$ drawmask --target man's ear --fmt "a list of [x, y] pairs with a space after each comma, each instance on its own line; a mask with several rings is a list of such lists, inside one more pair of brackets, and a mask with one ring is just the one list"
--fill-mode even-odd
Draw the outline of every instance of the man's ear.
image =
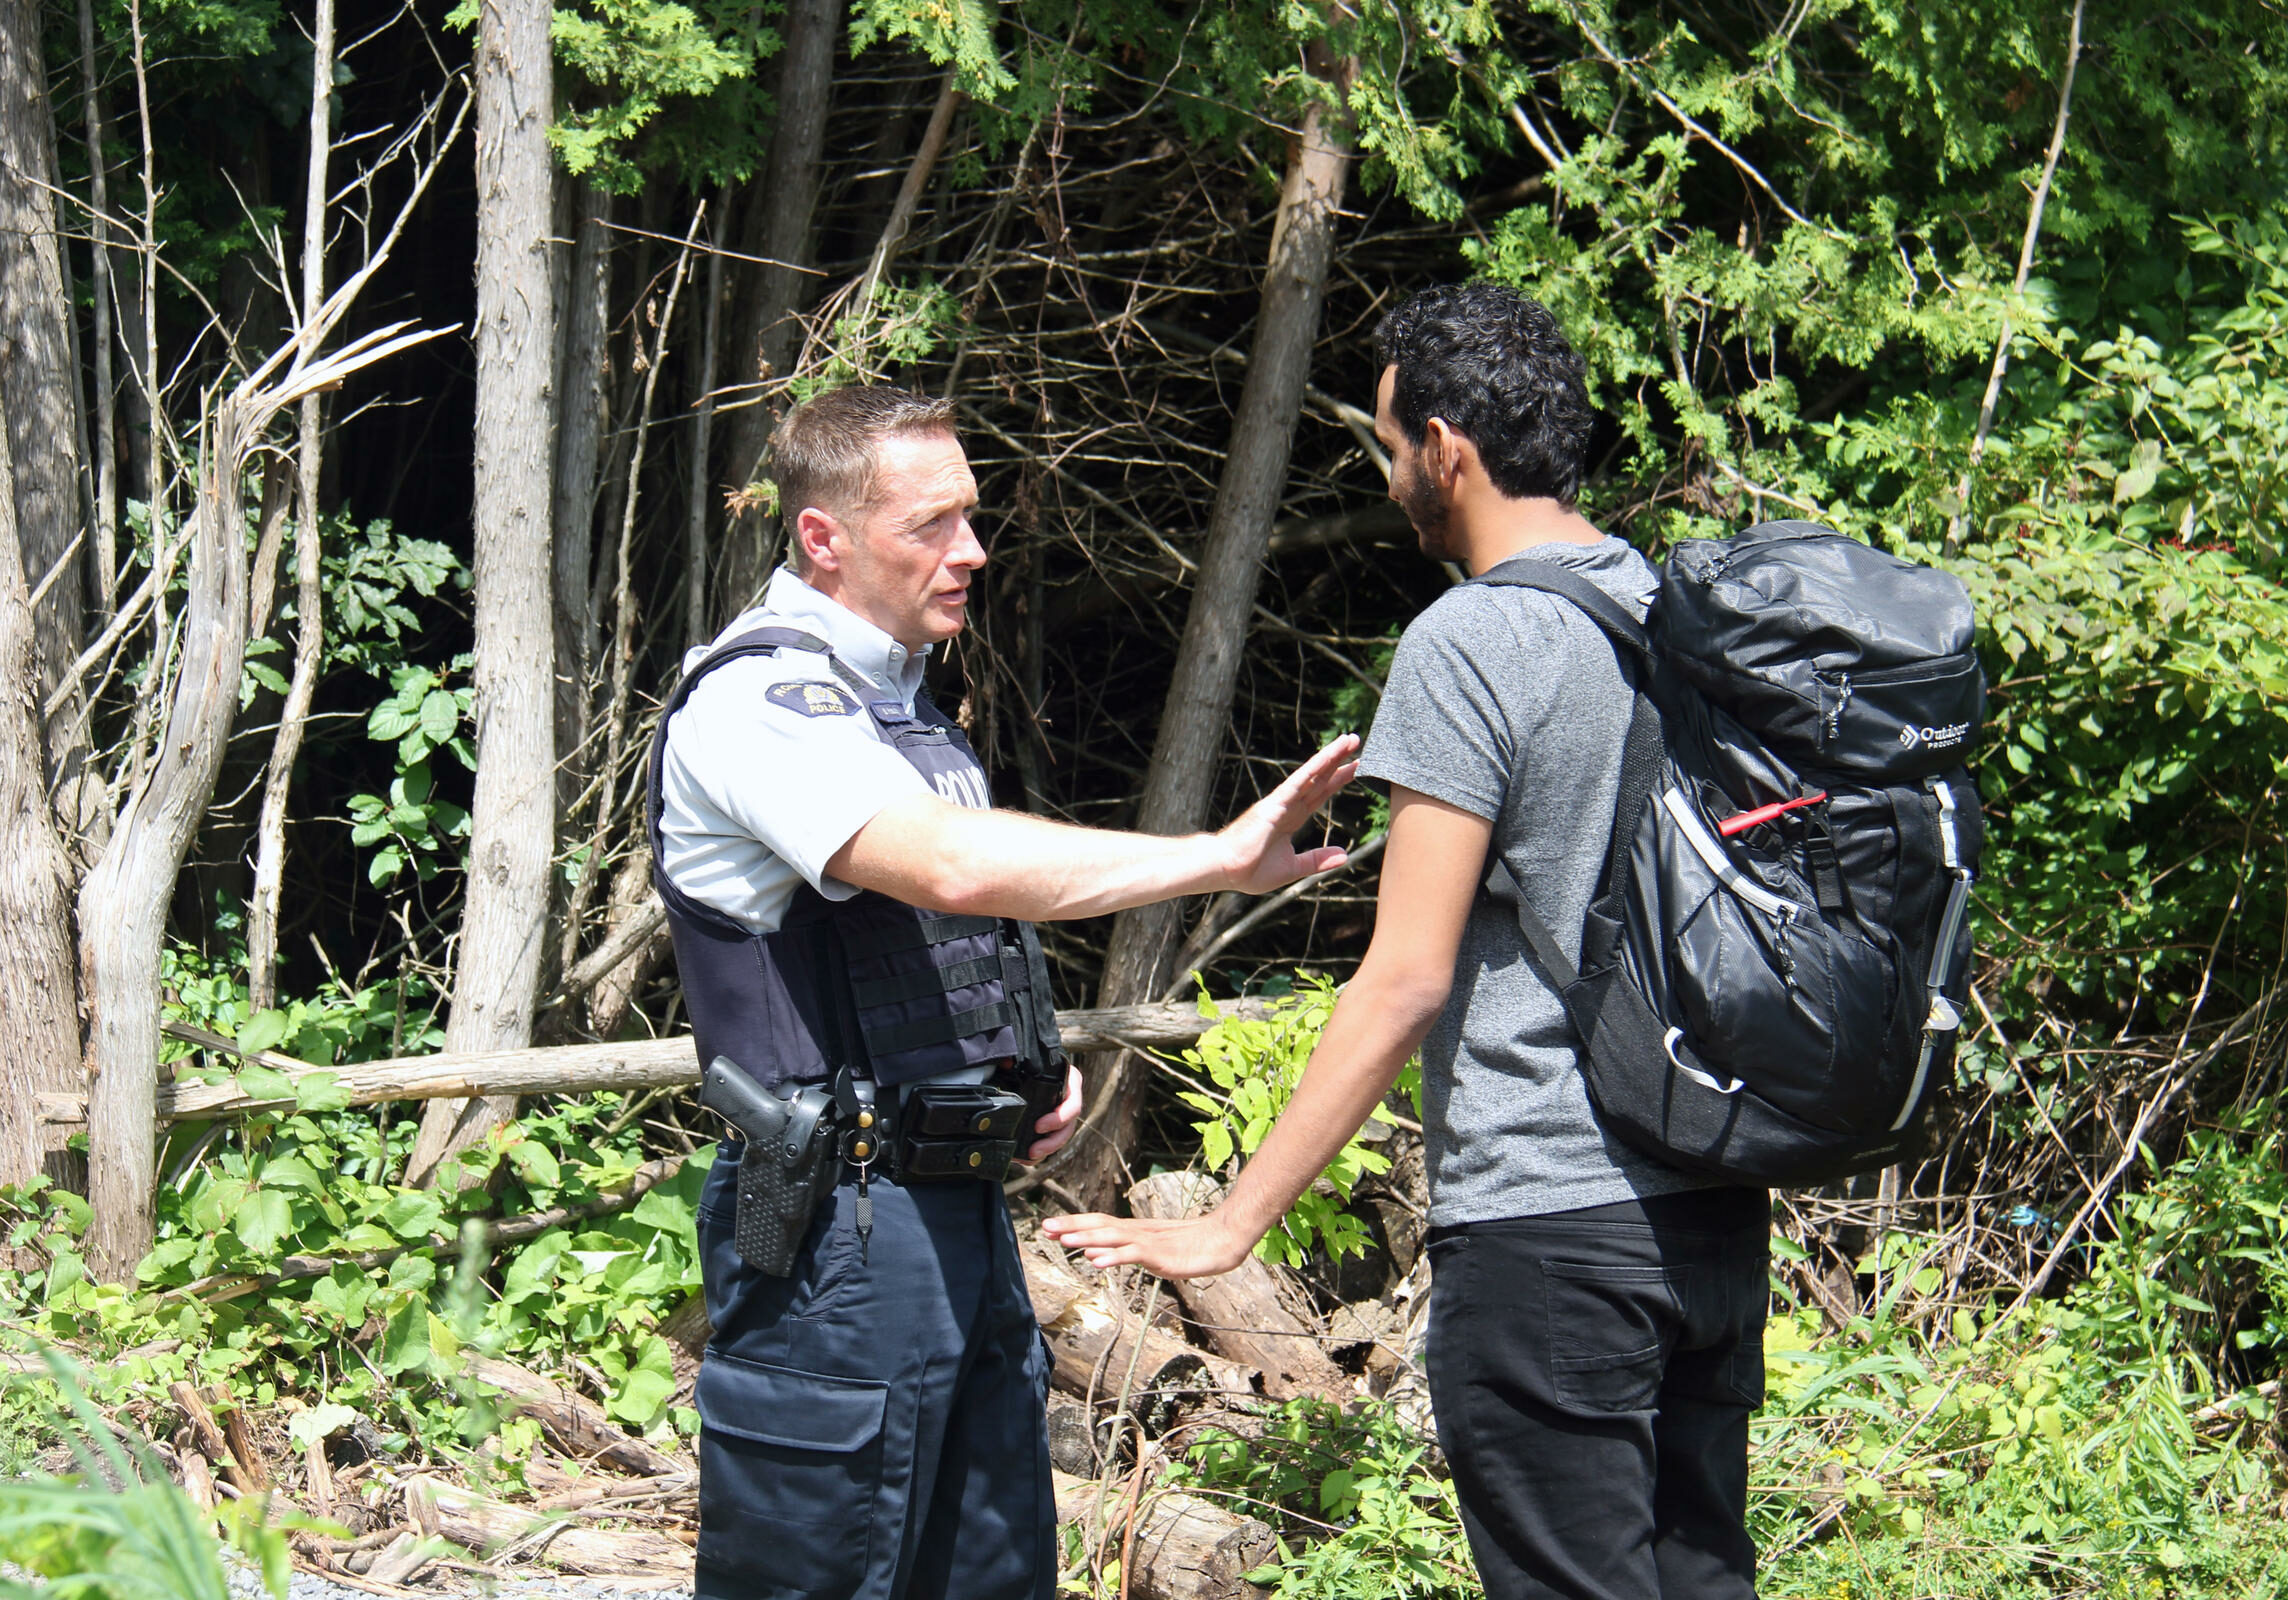
[[835, 547], [835, 536], [843, 531], [839, 522], [829, 513], [815, 506], [806, 506], [796, 515], [794, 537], [807, 567], [818, 570], [839, 571], [842, 564], [842, 552]]
[[1442, 489], [1450, 492], [1457, 486], [1463, 463], [1460, 447], [1463, 441], [1442, 417], [1432, 416], [1426, 423], [1421, 447], [1427, 472]]

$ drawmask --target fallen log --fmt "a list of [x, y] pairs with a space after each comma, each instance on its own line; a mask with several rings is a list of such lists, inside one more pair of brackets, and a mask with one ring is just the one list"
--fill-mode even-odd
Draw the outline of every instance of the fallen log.
[[1156, 1492], [1148, 1486], [1133, 1507], [1133, 1538], [1130, 1534], [1131, 1502], [1126, 1482], [1104, 1483], [1056, 1474], [1055, 1495], [1059, 1522], [1079, 1525], [1094, 1568], [1128, 1551], [1121, 1587], [1136, 1600], [1259, 1600], [1271, 1591], [1246, 1581], [1245, 1575], [1271, 1559], [1278, 1544], [1273, 1530], [1261, 1521], [1238, 1515], [1206, 1498], [1178, 1492]]
[[[280, 1071], [292, 1086], [320, 1073], [353, 1105], [424, 1099], [629, 1091], [696, 1085], [701, 1073], [690, 1037], [399, 1058], [319, 1068], [268, 1052], [243, 1052], [218, 1035], [170, 1024], [171, 1035], [195, 1034], [191, 1041]], [[1177, 1049], [1193, 1043], [1211, 1023], [1194, 1005], [1172, 1003], [1073, 1011], [1060, 1015], [1063, 1045], [1069, 1053], [1117, 1048]], [[291, 1111], [298, 1102], [290, 1095], [251, 1096], [235, 1083], [163, 1082], [158, 1086], [157, 1111], [160, 1122], [238, 1117], [260, 1112]], [[86, 1122], [86, 1096], [69, 1094], [40, 1095], [41, 1118], [47, 1124], [70, 1125]], [[1220, 1002], [1223, 1017], [1263, 1015], [1262, 1001]]]
[[561, 1452], [580, 1461], [601, 1461], [629, 1472], [651, 1477], [690, 1471], [690, 1464], [623, 1430], [590, 1401], [543, 1376], [506, 1361], [471, 1354], [463, 1361], [466, 1375], [502, 1393], [511, 1412], [532, 1417]]
[[[1233, 1361], [1261, 1370], [1265, 1394], [1278, 1400], [1309, 1395], [1338, 1400], [1350, 1396], [1351, 1381], [1321, 1347], [1321, 1330], [1291, 1308], [1282, 1292], [1277, 1273], [1271, 1265], [1251, 1254], [1237, 1269], [1214, 1277], [1172, 1281], [1170, 1285], [1190, 1320], [1214, 1350]], [[1138, 1217], [1172, 1220], [1204, 1214], [1221, 1199], [1221, 1185], [1203, 1173], [1168, 1172], [1148, 1177], [1129, 1189], [1131, 1211]]]
[[693, 1557], [691, 1549], [666, 1533], [643, 1529], [605, 1529], [583, 1526], [575, 1520], [579, 1512], [511, 1505], [433, 1478], [421, 1477], [406, 1484], [407, 1511], [424, 1534], [447, 1540], [485, 1558], [506, 1554], [528, 1556], [580, 1574], [690, 1577]]
[[1029, 1291], [1052, 1356], [1052, 1385], [1096, 1404], [1125, 1404], [1148, 1436], [1165, 1431], [1183, 1405], [1201, 1397], [1241, 1397], [1255, 1393], [1257, 1373], [1197, 1349], [1168, 1331], [1148, 1324], [1118, 1301], [1104, 1277], [1082, 1278], [1055, 1246], [1031, 1240], [1021, 1250]]

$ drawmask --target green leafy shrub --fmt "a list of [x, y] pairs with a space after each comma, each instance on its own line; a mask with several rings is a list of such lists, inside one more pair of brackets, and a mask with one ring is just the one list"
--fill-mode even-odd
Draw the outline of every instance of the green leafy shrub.
[[1261, 1517], [1282, 1533], [1277, 1558], [1249, 1576], [1289, 1600], [1381, 1600], [1385, 1597], [1465, 1595], [1478, 1592], [1450, 1480], [1431, 1469], [1430, 1443], [1388, 1406], [1372, 1402], [1348, 1411], [1318, 1399], [1298, 1399], [1272, 1412], [1260, 1437], [1246, 1438], [1213, 1430], [1187, 1449], [1173, 1482], [1228, 1501], [1234, 1510]]
[[[1301, 973], [1293, 992], [1273, 1003], [1267, 1019], [1222, 1019], [1181, 1055], [1193, 1086], [1179, 1092], [1179, 1100], [1204, 1116], [1193, 1124], [1202, 1139], [1202, 1161], [1210, 1171], [1225, 1171], [1236, 1159], [1252, 1155], [1286, 1107], [1334, 1008], [1337, 993], [1331, 978]], [[1257, 1247], [1258, 1256], [1300, 1267], [1316, 1246], [1333, 1259], [1363, 1252], [1370, 1238], [1363, 1222], [1345, 1208], [1360, 1178], [1388, 1171], [1389, 1160], [1354, 1136], [1329, 1166], [1320, 1185], [1307, 1189]], [[1411, 1062], [1401, 1075], [1397, 1089], [1419, 1105], [1420, 1064]], [[1203, 991], [1200, 1003], [1203, 1016], [1220, 1016]]]

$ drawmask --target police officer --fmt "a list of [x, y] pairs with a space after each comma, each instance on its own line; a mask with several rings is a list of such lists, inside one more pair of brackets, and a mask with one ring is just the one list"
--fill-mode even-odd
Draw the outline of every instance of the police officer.
[[[1032, 920], [1094, 916], [1180, 894], [1265, 890], [1341, 863], [1339, 849], [1294, 849], [1293, 834], [1355, 771], [1356, 740], [1339, 740], [1218, 834], [1164, 837], [1081, 829], [994, 809], [969, 742], [921, 691], [926, 657], [964, 627], [971, 579], [987, 559], [969, 520], [978, 495], [947, 404], [882, 386], [826, 391], [792, 410], [772, 440], [772, 462], [794, 570], [773, 573], [764, 601], [691, 656], [663, 712], [649, 776], [654, 859], [702, 1063], [722, 1060], [741, 1086], [769, 1097], [787, 1149], [824, 1150], [816, 1181], [780, 1165], [779, 1138], [724, 1142], [698, 1213], [707, 1305], [715, 1332], [698, 1382], [702, 1466], [696, 1594], [711, 1600], [851, 1596], [880, 1600], [1049, 1600], [1055, 1585], [1054, 1513], [1045, 1430], [1046, 1366], [999, 1182], [1012, 1158], [1040, 1160], [1069, 1139], [1081, 1102], [1079, 1075], [1063, 1062]], [[777, 1260], [764, 1237], [795, 1192], [815, 1209]]]

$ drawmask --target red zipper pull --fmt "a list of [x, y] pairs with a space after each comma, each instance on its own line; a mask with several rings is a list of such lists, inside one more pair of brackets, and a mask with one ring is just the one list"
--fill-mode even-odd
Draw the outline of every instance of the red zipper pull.
[[1761, 824], [1771, 821], [1784, 814], [1820, 803], [1827, 799], [1826, 790], [1791, 800], [1769, 804], [1733, 815], [1718, 824], [1718, 832], [1722, 837], [1730, 838]]

